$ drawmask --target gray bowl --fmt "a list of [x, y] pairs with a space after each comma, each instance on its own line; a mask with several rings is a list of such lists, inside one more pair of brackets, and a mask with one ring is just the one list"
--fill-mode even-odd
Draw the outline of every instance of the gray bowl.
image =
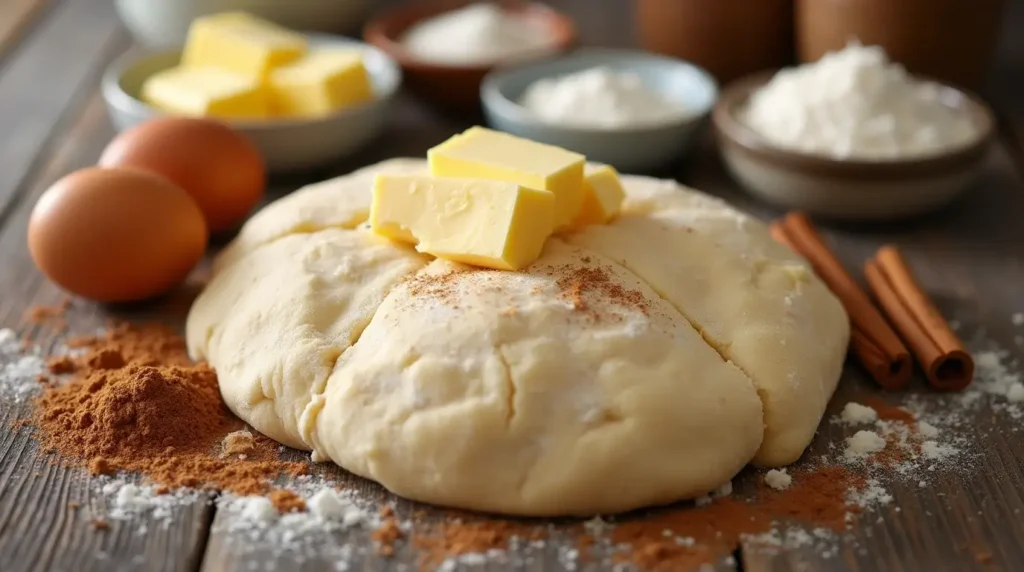
[[[397, 64], [381, 51], [364, 43], [329, 35], [309, 34], [310, 45], [314, 47], [340, 47], [360, 49], [376, 95], [374, 100], [359, 106], [345, 109], [333, 115], [315, 119], [277, 119], [240, 121], [226, 120], [230, 126], [251, 139], [260, 150], [271, 172], [280, 172], [306, 169], [326, 164], [356, 152], [382, 132], [388, 107], [401, 82], [401, 72]], [[102, 91], [112, 122], [119, 132], [166, 113], [143, 102], [140, 96], [143, 82], [153, 74], [177, 65], [180, 60], [180, 51], [168, 51], [141, 56], [129, 52], [112, 63], [103, 77]]]
[[[583, 154], [592, 161], [610, 164], [623, 172], [643, 172], [661, 167], [680, 157], [687, 151], [716, 101], [719, 90], [715, 81], [704, 69], [683, 61], [636, 51], [591, 48], [578, 50], [566, 56], [511, 69], [494, 71], [485, 78], [481, 88], [484, 111], [488, 122], [494, 128], [519, 136], [569, 149]], [[604, 66], [618, 72], [636, 73], [648, 87], [683, 105], [688, 112], [659, 124], [613, 129], [570, 126], [551, 123], [537, 117], [518, 102], [528, 87], [537, 80], [578, 72], [596, 66]]]

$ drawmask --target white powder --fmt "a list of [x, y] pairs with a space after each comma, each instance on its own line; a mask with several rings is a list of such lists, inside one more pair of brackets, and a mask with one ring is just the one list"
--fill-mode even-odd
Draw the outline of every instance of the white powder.
[[847, 447], [844, 453], [844, 458], [849, 461], [858, 460], [883, 450], [886, 444], [885, 438], [880, 437], [876, 432], [865, 430], [861, 430], [851, 437], [847, 439]]
[[520, 103], [541, 120], [553, 123], [581, 127], [609, 129], [661, 123], [685, 116], [685, 108], [656, 90], [646, 87], [640, 76], [633, 73], [616, 72], [606, 67], [595, 67], [567, 75], [539, 80], [529, 86], [521, 98]]
[[242, 518], [256, 524], [268, 524], [273, 521], [278, 517], [278, 510], [268, 498], [260, 496], [252, 496], [250, 497], [242, 497], [235, 500], [236, 508], [239, 512]]
[[159, 495], [155, 486], [140, 486], [120, 478], [100, 477], [94, 481], [96, 488], [107, 499], [107, 511], [105, 517], [118, 520], [128, 520], [145, 513], [166, 527], [170, 524], [178, 509], [201, 502], [208, 502], [209, 497], [205, 493], [191, 489], [176, 489]]
[[1014, 403], [1024, 401], [1024, 385], [1020, 382], [1014, 382], [1009, 387], [1006, 394], [1007, 401]]
[[1016, 326], [1020, 326], [1024, 325], [1024, 313], [1014, 313], [1011, 318], [1012, 323]]
[[1011, 369], [1017, 363], [1005, 361], [1009, 354], [1006, 350], [997, 349], [976, 352], [972, 353], [975, 363], [974, 381], [959, 397], [960, 405], [965, 408], [976, 407], [985, 395], [1001, 398], [1005, 401], [989, 404], [994, 410], [1004, 411], [1014, 419], [1024, 419], [1024, 409], [1020, 405], [1024, 389], [1018, 387], [1024, 383], [1024, 376], [1018, 371]]
[[0, 394], [11, 399], [15, 403], [19, 403], [40, 390], [40, 385], [36, 379], [46, 371], [46, 363], [35, 351], [25, 352], [16, 334], [12, 330], [5, 328], [0, 330]]
[[444, 13], [414, 25], [404, 35], [400, 42], [418, 59], [446, 65], [463, 66], [489, 65], [501, 61], [520, 60], [550, 53], [555, 47], [554, 38], [547, 27], [536, 21], [507, 11], [492, 3], [475, 3], [462, 8]]
[[787, 473], [787, 469], [784, 468], [780, 469], [771, 469], [765, 474], [764, 479], [765, 483], [774, 490], [781, 491], [790, 487], [793, 481], [792, 477]]
[[921, 451], [925, 458], [932, 460], [942, 460], [953, 456], [957, 454], [958, 450], [954, 447], [950, 445], [942, 445], [932, 440], [928, 440], [921, 443]]
[[863, 490], [859, 490], [851, 488], [848, 492], [847, 501], [863, 508], [868, 508], [874, 505], [886, 505], [893, 501], [893, 497], [881, 485], [879, 481], [875, 479], [869, 479], [866, 486]]
[[860, 424], [875, 423], [878, 419], [878, 414], [873, 408], [854, 402], [846, 404], [841, 414], [841, 422], [852, 425]]
[[215, 530], [226, 534], [237, 541], [232, 544], [242, 553], [270, 548], [275, 557], [301, 561], [313, 558], [334, 561], [336, 570], [348, 570], [356, 555], [368, 555], [373, 548], [353, 545], [339, 532], [355, 528], [374, 527], [380, 523], [379, 507], [375, 502], [359, 498], [353, 491], [337, 491], [338, 483], [323, 477], [306, 475], [291, 480], [286, 488], [304, 498], [308, 511], [280, 515], [270, 501], [264, 497], [235, 497], [227, 493], [218, 498], [218, 515], [214, 525]]
[[695, 505], [698, 507], [702, 507], [707, 506], [712, 504], [713, 500], [710, 495], [703, 495], [695, 498]]
[[716, 498], [720, 498], [728, 496], [732, 494], [733, 490], [733, 486], [732, 481], [727, 481], [712, 493], [712, 496]]
[[938, 436], [940, 432], [938, 428], [931, 424], [925, 421], [918, 421], [918, 431], [920, 435], [926, 438], [934, 438]]
[[767, 85], [756, 91], [742, 112], [742, 121], [770, 142], [780, 147], [828, 157], [868, 160], [880, 160], [931, 155], [970, 144], [979, 136], [979, 130], [968, 115], [944, 104], [942, 88], [932, 83], [914, 80], [901, 65], [890, 62], [882, 47], [851, 44], [841, 51], [828, 53], [819, 61], [778, 72]]

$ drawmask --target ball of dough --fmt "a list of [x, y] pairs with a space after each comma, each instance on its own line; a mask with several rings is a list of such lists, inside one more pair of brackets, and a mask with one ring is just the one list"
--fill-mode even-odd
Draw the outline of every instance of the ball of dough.
[[520, 515], [592, 514], [622, 511], [699, 496], [730, 480], [747, 462], [776, 467], [796, 460], [809, 443], [839, 378], [850, 329], [842, 307], [802, 260], [770, 239], [764, 226], [717, 200], [669, 181], [623, 176], [628, 199], [618, 220], [548, 241], [541, 258], [522, 272], [500, 272], [435, 260], [370, 234], [365, 225], [375, 172], [423, 172], [425, 161], [394, 160], [301, 190], [256, 214], [216, 263], [212, 280], [190, 312], [187, 335], [191, 353], [216, 367], [227, 405], [262, 433], [378, 482], [400, 495], [435, 504]]

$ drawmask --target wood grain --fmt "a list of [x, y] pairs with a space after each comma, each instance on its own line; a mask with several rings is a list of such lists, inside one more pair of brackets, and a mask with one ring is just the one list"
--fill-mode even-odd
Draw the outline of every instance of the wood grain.
[[53, 134], [68, 128], [85, 100], [95, 92], [97, 76], [116, 51], [126, 45], [127, 37], [119, 32], [119, 25], [110, 0], [75, 0], [60, 4], [50, 11], [7, 62], [0, 74], [0, 130], [6, 143], [0, 147], [0, 169], [5, 175], [0, 181], [0, 226], [9, 215], [12, 203], [18, 195], [27, 191], [26, 180], [32, 171], [40, 166], [47, 155], [47, 148], [57, 143]]
[[[122, 521], [109, 520], [110, 530], [93, 530], [88, 521], [105, 513], [103, 501], [96, 489], [96, 482], [79, 469], [66, 469], [56, 457], [38, 451], [28, 427], [11, 428], [14, 420], [30, 414], [26, 404], [3, 403], [0, 414], [0, 571], [9, 572], [36, 570], [195, 570], [198, 566], [213, 508], [201, 502], [180, 508], [169, 524], [144, 516]], [[61, 143], [26, 183], [31, 191], [15, 207], [10, 219], [0, 232], [0, 259], [8, 271], [0, 273], [0, 326], [18, 327], [20, 332], [42, 339], [44, 353], [61, 339], [42, 328], [19, 327], [22, 311], [33, 305], [54, 305], [64, 296], [33, 269], [25, 242], [27, 217], [36, 199], [47, 186], [65, 173], [94, 163], [112, 133], [93, 76], [90, 88], [92, 95], [69, 131], [54, 134]], [[69, 330], [88, 333], [102, 326], [111, 314], [107, 308], [77, 302], [68, 313]], [[72, 511], [68, 503], [79, 503], [82, 508]]]
[[8, 52], [14, 49], [19, 41], [25, 36], [32, 24], [48, 4], [54, 4], [49, 0], [5, 0], [0, 6], [0, 62], [2, 62]]
[[[326, 534], [295, 553], [276, 550], [262, 538], [226, 532], [229, 514], [202, 504], [185, 507], [165, 528], [146, 518], [116, 523], [104, 533], [88, 526], [89, 510], [101, 508], [92, 483], [81, 471], [64, 469], [34, 447], [29, 429], [8, 429], [10, 420], [26, 414], [25, 407], [0, 402], [0, 571], [43, 570], [337, 570], [343, 560], [349, 570], [414, 570], [421, 555], [403, 542], [392, 559], [377, 557], [367, 527]], [[21, 38], [0, 64], [0, 129], [9, 143], [0, 148], [0, 327], [20, 327], [21, 313], [32, 304], [54, 304], [62, 295], [33, 269], [24, 240], [29, 212], [43, 189], [66, 172], [93, 163], [112, 134], [96, 86], [101, 67], [128, 43], [107, 0], [66, 0], [41, 11], [31, 0], [0, 0], [0, 59], [6, 37]], [[1018, 423], [1002, 413], [982, 413], [968, 420], [977, 454], [962, 470], [939, 474], [922, 489], [913, 479], [886, 484], [896, 502], [860, 517], [833, 558], [810, 546], [780, 550], [749, 539], [739, 558], [745, 571], [1011, 570], [1024, 560], [1024, 468]], [[1010, 314], [1024, 311], [1024, 226], [1018, 220], [1024, 210], [1024, 187], [1012, 164], [1024, 165], [1024, 152], [1011, 142], [993, 152], [983, 181], [963, 200], [940, 213], [901, 225], [842, 225], [822, 223], [845, 263], [854, 269], [883, 242], [896, 241], [945, 313], [962, 324], [965, 337], [989, 339], [1024, 360]], [[441, 117], [404, 94], [391, 112], [386, 134], [359, 155], [312, 172], [275, 178], [269, 201], [305, 183], [350, 171], [361, 165], [396, 156], [417, 156], [474, 120]], [[576, 16], [584, 42], [620, 47], [632, 43], [628, 1], [606, 2], [597, 10], [590, 0], [557, 0], [551, 4]], [[781, 211], [749, 199], [727, 176], [708, 145], [701, 152], [668, 168], [665, 173], [720, 196], [767, 219]], [[74, 331], [92, 330], [112, 315], [127, 318], [162, 318], [180, 325], [191, 289], [148, 304], [112, 308], [76, 301], [68, 315]], [[565, 552], [574, 546], [569, 523], [557, 523], [545, 548], [510, 553], [506, 561], [472, 570], [567, 570]], [[376, 485], [329, 466], [316, 467], [327, 480], [356, 491], [372, 512], [391, 504], [402, 519], [425, 507], [393, 497]], [[836, 414], [847, 401], [883, 395], [857, 367], [850, 366], [828, 414]], [[1024, 124], [1024, 93], [1005, 80], [997, 85], [1011, 134]], [[808, 455], [821, 455], [852, 432], [850, 428], [824, 423]], [[734, 483], [738, 497], [753, 494], [761, 473], [746, 470]], [[607, 552], [597, 551], [577, 570], [609, 570]], [[5, 9], [24, 15], [12, 36], [5, 36]], [[416, 529], [429, 529], [443, 517], [429, 508]], [[1016, 57], [1000, 69], [1024, 71], [1024, 49]], [[40, 328], [26, 331], [55, 344], [56, 339]], [[938, 402], [919, 382], [911, 391]], [[723, 559], [715, 570], [736, 570], [735, 564]], [[70, 511], [68, 502], [80, 502], [87, 510]]]
[[[1024, 561], [1024, 530], [1018, 525], [1024, 506], [1018, 483], [1024, 479], [1020, 457], [1019, 422], [1004, 414], [981, 411], [969, 418], [971, 447], [979, 453], [964, 470], [945, 473], [922, 489], [914, 479], [897, 480], [886, 485], [896, 501], [875, 513], [864, 514], [837, 555], [826, 559], [812, 546], [778, 550], [752, 540], [744, 544], [742, 562], [745, 572], [871, 570], [1012, 569], [1014, 563]], [[960, 323], [964, 340], [975, 340], [972, 350], [987, 349], [990, 342], [1011, 352], [1009, 359], [1024, 361], [1024, 348], [1019, 344], [1020, 329], [1012, 326], [1012, 314], [1024, 308], [1024, 266], [1021, 259], [1024, 229], [1017, 219], [1024, 210], [1024, 185], [1014, 167], [1009, 150], [1001, 146], [992, 151], [984, 177], [963, 200], [938, 213], [903, 224], [854, 225], [818, 221], [847, 267], [860, 277], [862, 262], [884, 243], [895, 242], [907, 256], [925, 290], [934, 297], [947, 318]], [[737, 188], [707, 145], [701, 161], [693, 161], [682, 179], [687, 183], [718, 195], [766, 219], [778, 217], [783, 210], [756, 202]], [[847, 402], [881, 397], [896, 405], [906, 396], [882, 393], [857, 366], [848, 366], [827, 415], [837, 414]], [[841, 443], [857, 429], [824, 423], [805, 458], [829, 453], [828, 443]], [[953, 407], [946, 398], [927, 391], [919, 373], [909, 392], [937, 407]], [[739, 482], [737, 492], [742, 495], [752, 483]]]

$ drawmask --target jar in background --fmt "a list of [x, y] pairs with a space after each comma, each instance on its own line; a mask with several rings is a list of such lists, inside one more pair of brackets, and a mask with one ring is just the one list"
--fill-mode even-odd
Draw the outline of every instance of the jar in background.
[[796, 0], [796, 38], [798, 56], [802, 62], [816, 61], [827, 52], [841, 49], [851, 40], [855, 39], [866, 45], [881, 45], [892, 60], [901, 63], [911, 72], [976, 90], [982, 86], [994, 54], [999, 33], [999, 22], [1004, 2], [998, 0]]
[[781, 67], [791, 62], [793, 54], [793, 0], [634, 0], [635, 16], [639, 42], [644, 49], [690, 61], [706, 69], [722, 83], [758, 71]]

